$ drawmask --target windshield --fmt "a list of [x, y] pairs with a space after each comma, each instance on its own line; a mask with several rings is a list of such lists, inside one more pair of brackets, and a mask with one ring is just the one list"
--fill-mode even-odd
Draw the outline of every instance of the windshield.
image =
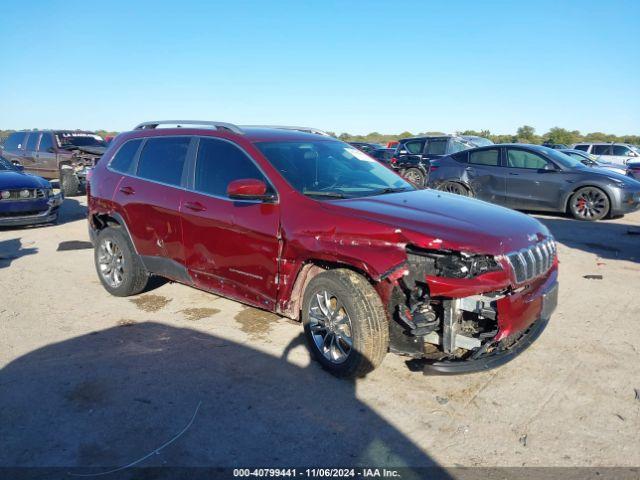
[[415, 189], [413, 186], [366, 154], [347, 144], [336, 141], [317, 141], [313, 142], [259, 142], [257, 146], [270, 162], [281, 174], [293, 188], [310, 197], [349, 198], [374, 195]]
[[0, 156], [0, 171], [16, 171], [17, 169], [11, 162], [3, 157]]
[[585, 165], [579, 160], [557, 150], [551, 148], [545, 147], [541, 147], [546, 155], [554, 161], [564, 167], [569, 168], [585, 168]]
[[73, 147], [106, 147], [107, 145], [105, 141], [100, 136], [93, 134], [72, 132], [74, 133], [60, 133], [56, 134], [56, 138], [60, 147], [62, 148]]

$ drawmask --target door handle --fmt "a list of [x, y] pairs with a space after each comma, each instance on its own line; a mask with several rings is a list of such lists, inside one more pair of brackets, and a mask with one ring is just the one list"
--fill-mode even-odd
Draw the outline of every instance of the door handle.
[[206, 207], [200, 203], [198, 202], [184, 202], [184, 207], [190, 210], [197, 212], [205, 211]]
[[470, 167], [466, 167], [465, 170], [470, 172], [474, 170], [474, 168], [469, 166]]
[[516, 176], [520, 175], [517, 173], [509, 172], [509, 175]]
[[119, 189], [119, 191], [122, 193], [126, 195], [132, 195], [136, 192], [135, 191], [132, 187], [128, 186], [124, 186]]

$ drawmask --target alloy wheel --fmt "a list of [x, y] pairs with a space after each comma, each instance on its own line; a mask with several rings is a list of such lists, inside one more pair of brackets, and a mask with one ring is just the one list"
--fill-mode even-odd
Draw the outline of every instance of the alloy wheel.
[[442, 191], [455, 194], [467, 196], [467, 192], [465, 188], [461, 185], [457, 183], [453, 182], [447, 182], [441, 186], [440, 189]]
[[346, 361], [352, 351], [353, 345], [351, 320], [342, 302], [332, 293], [326, 290], [322, 290], [314, 294], [309, 305], [309, 328], [316, 347], [325, 359], [335, 364], [340, 364]]
[[114, 288], [120, 287], [124, 279], [124, 257], [121, 249], [116, 243], [109, 239], [105, 239], [100, 243], [98, 254], [98, 262], [100, 274], [107, 283], [109, 285]]
[[574, 213], [581, 218], [589, 220], [601, 218], [607, 213], [608, 205], [608, 200], [604, 193], [598, 189], [594, 188], [584, 188], [577, 192], [572, 199], [572, 205]]

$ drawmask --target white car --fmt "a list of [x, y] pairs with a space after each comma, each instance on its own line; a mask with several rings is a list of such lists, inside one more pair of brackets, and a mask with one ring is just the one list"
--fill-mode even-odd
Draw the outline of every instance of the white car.
[[637, 160], [640, 156], [640, 151], [633, 145], [622, 143], [613, 143], [597, 142], [593, 143], [585, 142], [573, 144], [571, 148], [585, 152], [594, 156], [599, 160], [610, 162], [621, 165], [626, 165], [629, 160]]

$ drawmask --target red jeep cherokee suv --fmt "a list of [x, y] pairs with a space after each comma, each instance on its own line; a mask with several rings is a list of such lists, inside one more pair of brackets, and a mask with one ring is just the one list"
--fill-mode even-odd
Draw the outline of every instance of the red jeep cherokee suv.
[[115, 138], [92, 174], [88, 191], [90, 228], [98, 276], [107, 291], [119, 297], [141, 293], [151, 275], [160, 276], [302, 321], [310, 350], [322, 366], [338, 376], [361, 376], [380, 364], [388, 350], [424, 360], [425, 373], [461, 373], [490, 368], [506, 362], [525, 348], [542, 332], [557, 302], [557, 263], [555, 243], [546, 227], [529, 216], [477, 200], [432, 190], [419, 190], [356, 148], [312, 129], [289, 127], [240, 127], [222, 122], [166, 121], [147, 122]]

